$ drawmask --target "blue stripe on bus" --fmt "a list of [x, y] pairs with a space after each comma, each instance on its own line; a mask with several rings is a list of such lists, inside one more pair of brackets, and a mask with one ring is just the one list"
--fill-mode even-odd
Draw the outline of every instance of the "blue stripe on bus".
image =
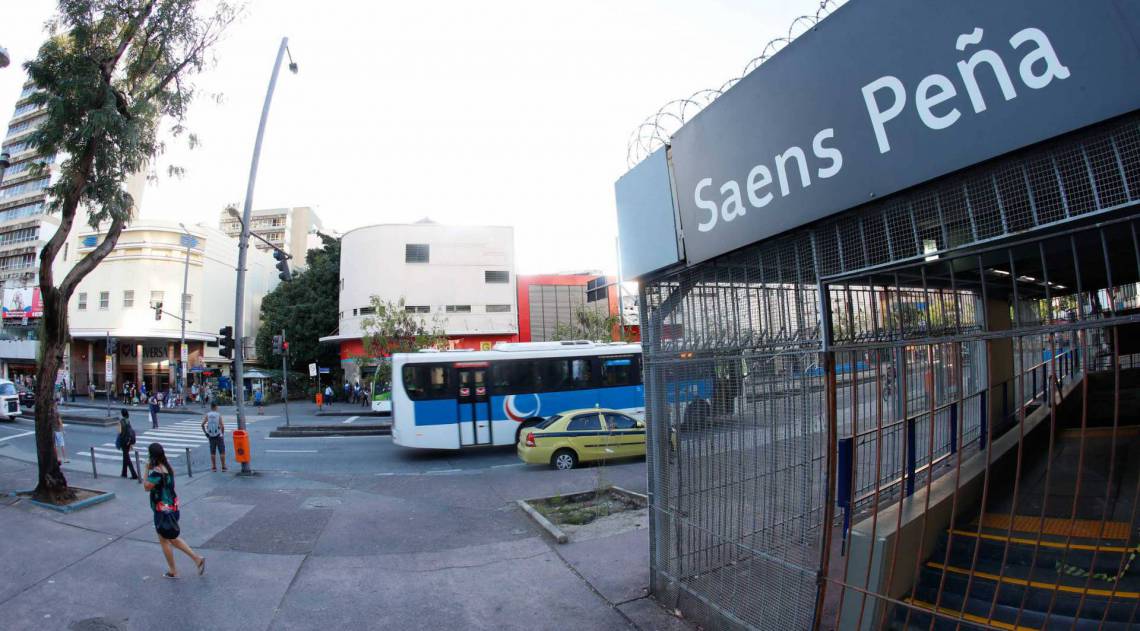
[[[599, 407], [617, 409], [639, 408], [644, 406], [643, 385], [538, 393], [538, 417], [545, 418], [572, 409]], [[416, 426], [456, 424], [459, 411], [457, 401], [453, 399], [412, 401]], [[491, 397], [491, 421], [510, 420], [505, 411], [505, 396], [497, 395]], [[516, 400], [524, 398], [532, 400], [533, 394], [515, 394]], [[485, 403], [479, 403], [481, 421], [484, 417]], [[470, 413], [465, 411], [464, 420], [470, 421]]]

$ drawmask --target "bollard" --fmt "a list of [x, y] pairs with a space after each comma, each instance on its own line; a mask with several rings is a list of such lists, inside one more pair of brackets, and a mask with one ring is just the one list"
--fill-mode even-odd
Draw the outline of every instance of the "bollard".
[[90, 450], [93, 478], [97, 479], [98, 477], [96, 467], [96, 461], [94, 449], [92, 446]]
[[192, 467], [191, 456], [189, 447], [186, 447], [185, 450], [187, 467], [188, 477], [193, 478]]
[[141, 468], [141, 463], [138, 449], [134, 449], [135, 461], [135, 469], [138, 476], [138, 483], [141, 484], [144, 477]]

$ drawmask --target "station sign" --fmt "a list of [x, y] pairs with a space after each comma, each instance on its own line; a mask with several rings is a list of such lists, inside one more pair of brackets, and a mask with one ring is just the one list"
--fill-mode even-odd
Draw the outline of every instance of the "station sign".
[[[1032, 144], [1140, 109], [1140, 63], [1140, 2], [1072, 2], [1068, 0], [947, 0], [933, 1], [885, 0], [847, 3], [773, 56], [680, 128], [670, 142], [669, 163], [685, 263], [691, 265]], [[639, 239], [639, 232], [622, 230], [622, 249]]]

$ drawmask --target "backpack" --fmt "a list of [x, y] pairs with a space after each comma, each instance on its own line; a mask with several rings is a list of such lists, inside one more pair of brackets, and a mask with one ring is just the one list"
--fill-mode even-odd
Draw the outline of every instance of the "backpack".
[[127, 447], [133, 446], [136, 442], [136, 435], [135, 431], [132, 426], [128, 426], [127, 431]]

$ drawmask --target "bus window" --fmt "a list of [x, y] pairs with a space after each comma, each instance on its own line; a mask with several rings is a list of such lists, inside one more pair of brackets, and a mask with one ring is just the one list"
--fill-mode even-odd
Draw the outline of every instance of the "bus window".
[[570, 360], [570, 372], [571, 378], [569, 386], [574, 388], [583, 389], [591, 387], [591, 376], [592, 374], [590, 357]]
[[405, 365], [402, 370], [402, 378], [405, 390], [410, 400], [421, 400], [425, 398], [425, 390], [423, 385], [424, 381], [423, 377], [424, 369], [422, 366], [410, 365]]
[[419, 364], [404, 365], [402, 372], [405, 390], [410, 400], [444, 399], [449, 397], [449, 379], [450, 371], [446, 365]]
[[539, 368], [538, 373], [540, 380], [540, 390], [548, 392], [565, 390], [570, 389], [570, 361], [562, 359], [547, 359], [536, 362]]
[[606, 387], [637, 385], [636, 370], [633, 358], [627, 357], [619, 358], [602, 358], [601, 365], [601, 386]]
[[427, 368], [427, 380], [426, 387], [428, 398], [438, 399], [449, 398], [448, 379], [450, 372], [446, 366], [438, 365], [432, 365]]
[[534, 362], [529, 360], [513, 361], [497, 362], [492, 365], [492, 377], [493, 393], [498, 394], [526, 394], [536, 392]]

